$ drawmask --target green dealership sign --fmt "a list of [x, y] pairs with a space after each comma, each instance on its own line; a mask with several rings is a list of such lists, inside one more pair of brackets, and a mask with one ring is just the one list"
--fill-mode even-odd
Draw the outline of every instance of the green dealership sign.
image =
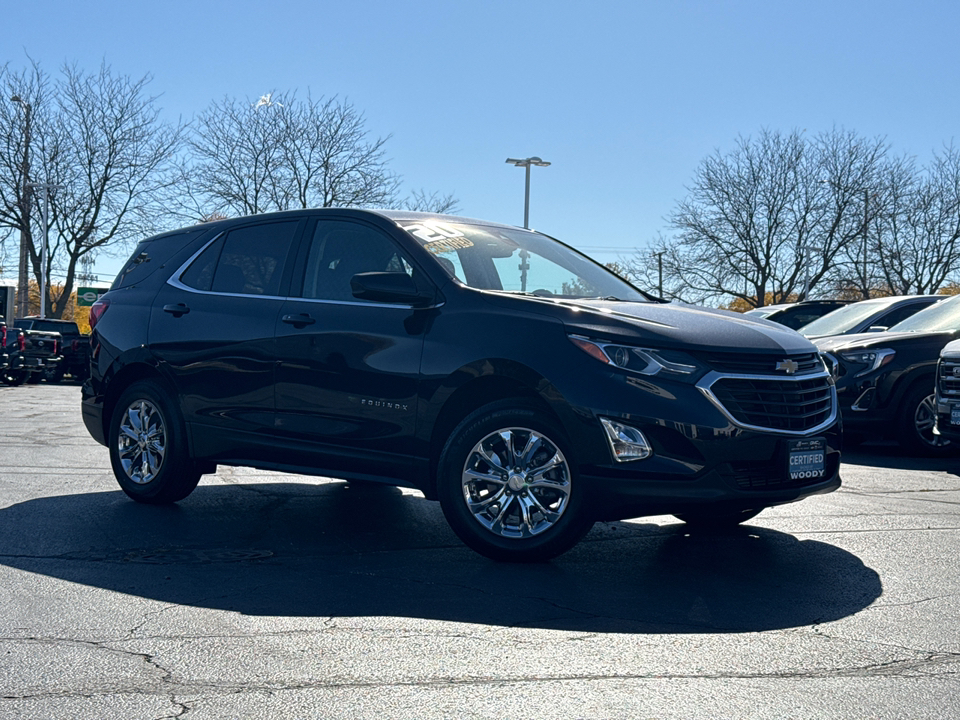
[[108, 288], [79, 287], [77, 291], [77, 306], [86, 307], [90, 307], [96, 302], [99, 297], [107, 292]]

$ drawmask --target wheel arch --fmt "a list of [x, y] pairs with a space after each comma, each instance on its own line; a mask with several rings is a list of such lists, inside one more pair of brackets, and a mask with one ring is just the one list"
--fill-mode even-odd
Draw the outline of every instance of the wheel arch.
[[175, 397], [174, 391], [155, 365], [140, 361], [126, 365], [114, 374], [106, 384], [106, 390], [104, 397], [102, 418], [104, 437], [109, 437], [109, 430], [111, 421], [117, 402], [124, 391], [134, 383], [145, 380], [154, 381], [169, 392]]
[[432, 425], [429, 441], [430, 478], [425, 494], [432, 499], [437, 498], [437, 471], [440, 454], [448, 438], [459, 423], [478, 408], [495, 402], [516, 399], [535, 406], [567, 432], [567, 427], [550, 398], [560, 394], [547, 380], [529, 368], [509, 361], [501, 362], [485, 362], [478, 373], [475, 368], [462, 370], [452, 376], [462, 378], [461, 384], [448, 388], [448, 393]]

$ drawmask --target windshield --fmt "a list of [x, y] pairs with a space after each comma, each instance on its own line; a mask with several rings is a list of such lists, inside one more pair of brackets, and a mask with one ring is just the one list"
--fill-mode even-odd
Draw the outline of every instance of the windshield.
[[937, 303], [921, 311], [890, 328], [889, 332], [924, 332], [955, 331], [960, 330], [960, 295]]
[[872, 301], [868, 300], [841, 307], [802, 327], [798, 332], [808, 337], [845, 334], [869, 317], [890, 305], [890, 301], [882, 300]]
[[465, 285], [477, 289], [571, 299], [598, 298], [642, 302], [651, 301], [630, 284], [602, 266], [550, 237], [537, 233], [517, 229], [432, 221], [402, 222], [398, 225], [414, 236], [421, 245], [432, 254], [447, 273]]

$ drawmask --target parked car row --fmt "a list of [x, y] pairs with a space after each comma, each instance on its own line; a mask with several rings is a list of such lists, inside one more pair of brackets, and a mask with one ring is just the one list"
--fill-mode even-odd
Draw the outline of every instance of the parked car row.
[[[941, 360], [941, 353], [950, 342], [960, 338], [960, 298], [941, 295], [920, 295], [879, 298], [847, 304], [797, 329], [831, 359], [847, 445], [873, 439], [896, 439], [905, 450], [915, 454], [936, 455], [952, 453], [959, 449], [955, 431], [960, 431], [960, 394], [954, 393], [960, 381], [960, 370], [951, 353]], [[776, 320], [776, 313], [767, 317]]]
[[81, 334], [76, 323], [68, 321], [30, 317], [15, 320], [12, 327], [0, 320], [0, 380], [7, 385], [19, 385], [25, 383], [36, 383], [42, 380], [57, 383], [67, 374], [80, 382], [88, 377], [90, 353], [88, 337]]

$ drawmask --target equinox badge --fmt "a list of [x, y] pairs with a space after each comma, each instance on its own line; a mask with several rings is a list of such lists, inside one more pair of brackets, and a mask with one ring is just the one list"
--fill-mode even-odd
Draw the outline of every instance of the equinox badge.
[[776, 370], [782, 370], [789, 374], [794, 374], [799, 368], [798, 363], [790, 359], [786, 359], [777, 363]]

